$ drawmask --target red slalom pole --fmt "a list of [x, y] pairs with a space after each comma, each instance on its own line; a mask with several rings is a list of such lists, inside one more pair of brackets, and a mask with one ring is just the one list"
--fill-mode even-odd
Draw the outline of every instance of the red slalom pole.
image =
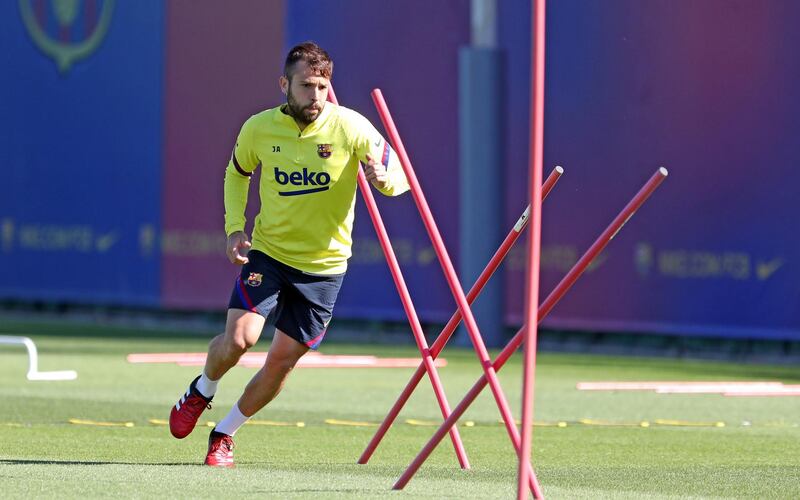
[[[421, 365], [429, 377], [444, 420], [450, 415], [451, 410], [431, 354], [397, 259], [392, 247], [369, 184], [360, 167], [358, 173], [358, 184], [367, 206], [372, 221], [391, 272], [393, 280], [398, 291], [414, 337], [423, 360]], [[461, 469], [469, 469], [470, 465], [457, 427], [452, 426], [450, 434]], [[338, 104], [333, 88], [329, 86], [329, 98], [332, 103]]]
[[[533, 68], [531, 84], [532, 98], [531, 143], [532, 147], [529, 170], [532, 211], [531, 229], [528, 234], [528, 251], [525, 302], [526, 310], [522, 392], [521, 429], [521, 443], [519, 447], [518, 482], [517, 495], [518, 500], [528, 499], [528, 484], [531, 465], [536, 356], [538, 325], [538, 304], [541, 239], [541, 199], [539, 191], [542, 177], [543, 161], [545, 62], [545, 0], [533, 0], [532, 36]], [[534, 491], [534, 498], [542, 498], [540, 492]]]
[[[517, 430], [511, 411], [496, 375], [478, 327], [463, 291], [419, 183], [384, 99], [380, 90], [375, 88], [371, 94], [385, 128], [397, 153], [409, 183], [413, 197], [422, 218], [424, 224], [448, 283], [450, 289], [464, 318], [464, 322], [476, 353], [478, 356], [509, 435], [513, 437]], [[535, 475], [531, 475], [531, 485], [536, 496], [541, 496]]]
[[[657, 170], [639, 191], [601, 234], [552, 291], [538, 309], [538, 322], [542, 321], [565, 294], [632, 216], [644, 203], [667, 176], [667, 170], [662, 167]], [[448, 428], [459, 419], [488, 383], [484, 374], [478, 380], [466, 395], [415, 458], [393, 487], [397, 489], [402, 489], [441, 441]], [[493, 364], [495, 371], [499, 371], [507, 361], [522, 344], [525, 332], [524, 326], [517, 333], [497, 357]], [[515, 449], [519, 451], [521, 441], [512, 439]]]
[[[531, 207], [529, 205], [515, 224], [480, 275], [466, 297], [470, 306], [482, 291], [485, 285], [504, 259], [517, 240], [528, 223]], [[366, 464], [386, 433], [425, 374], [425, 366], [421, 363], [381, 424], [359, 459], [358, 464]], [[436, 339], [430, 349], [431, 356], [435, 359], [440, 353], [462, 320], [461, 311], [457, 309]], [[543, 202], [563, 173], [563, 169], [557, 165], [542, 186], [542, 200]]]

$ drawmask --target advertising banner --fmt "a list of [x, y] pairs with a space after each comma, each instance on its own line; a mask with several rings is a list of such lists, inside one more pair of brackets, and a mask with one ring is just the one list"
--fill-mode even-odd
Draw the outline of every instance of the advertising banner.
[[[800, 93], [800, 60], [791, 55], [800, 38], [791, 20], [800, 17], [800, 4], [780, 1], [762, 3], [715, 0], [700, 2], [647, 1], [589, 2], [570, 0], [548, 4], [545, 133], [545, 166], [563, 165], [566, 172], [543, 208], [542, 297], [547, 294], [659, 165], [666, 167], [671, 174], [647, 204], [637, 213], [552, 313], [544, 325], [559, 328], [708, 335], [734, 337], [800, 339], [800, 310], [792, 305], [800, 292], [798, 212], [800, 175], [795, 167], [800, 153]], [[525, 89], [529, 76], [529, 1], [500, 2], [500, 40], [511, 62], [507, 88], [507, 149], [513, 174], [507, 184], [507, 224], [513, 224], [527, 198], [521, 178], [526, 178], [528, 127], [527, 114], [512, 112], [530, 106]], [[519, 324], [522, 317], [524, 248], [519, 247], [508, 268], [507, 310], [509, 323]]]
[[0, 298], [142, 305], [159, 305], [159, 251], [156, 239], [160, 222], [163, 4], [154, 0], [131, 2], [108, 0], [61, 2], [21, 0], [0, 3], [0, 56], [4, 75], [0, 82], [0, 173]]

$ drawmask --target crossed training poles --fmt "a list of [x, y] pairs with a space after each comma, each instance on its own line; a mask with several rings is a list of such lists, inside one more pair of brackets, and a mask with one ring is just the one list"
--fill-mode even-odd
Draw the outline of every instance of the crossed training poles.
[[[423, 359], [420, 369], [429, 376], [438, 403], [444, 419], [450, 416], [451, 410], [445, 395], [443, 387], [434, 363], [435, 356], [431, 354], [404, 278], [376, 203], [369, 184], [361, 168], [358, 170], [358, 184], [367, 206], [374, 227], [378, 235], [381, 247], [389, 265], [393, 280], [400, 296], [404, 310], [409, 321], [415, 341]], [[470, 467], [457, 427], [453, 426], [450, 434], [460, 466], [464, 469], [469, 469]], [[332, 85], [329, 89], [329, 100], [335, 104], [338, 104]]]
[[[430, 379], [444, 422], [396, 482], [393, 489], [402, 489], [409, 481], [446, 434], [450, 435], [460, 466], [467, 470], [470, 466], [455, 423], [485, 387], [489, 385], [516, 453], [520, 453], [521, 438], [496, 374], [523, 342], [526, 328], [521, 328], [494, 361], [490, 359], [471, 311], [470, 306], [511, 249], [527, 225], [531, 208], [529, 204], [468, 293], [464, 294], [406, 152], [380, 90], [374, 89], [371, 95], [409, 182], [412, 194], [458, 307], [432, 346], [428, 346], [401, 271], [367, 180], [359, 169], [358, 182], [407, 316], [418, 348], [422, 356], [422, 361], [357, 462], [365, 465], [426, 373]], [[484, 373], [455, 409], [451, 411], [434, 362], [463, 319]], [[538, 311], [538, 322], [542, 321], [628, 220], [644, 203], [667, 176], [667, 169], [659, 168], [614, 219], [541, 304]], [[543, 202], [563, 172], [562, 167], [556, 167], [542, 185], [541, 196]], [[534, 471], [529, 466], [527, 476], [530, 489], [535, 498], [544, 498]], [[337, 103], [332, 87], [328, 96], [332, 102]]]

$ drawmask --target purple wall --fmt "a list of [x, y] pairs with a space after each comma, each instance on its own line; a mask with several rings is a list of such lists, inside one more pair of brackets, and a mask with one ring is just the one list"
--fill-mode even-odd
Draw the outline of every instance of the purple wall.
[[[196, 309], [221, 309], [225, 307], [238, 269], [229, 263], [225, 255], [225, 237], [223, 223], [222, 180], [240, 125], [251, 115], [280, 103], [281, 94], [278, 85], [283, 63], [283, 0], [250, 0], [236, 3], [236, 9], [213, 1], [180, 0], [168, 2], [165, 86], [165, 134], [163, 180], [162, 283], [163, 306]], [[253, 178], [250, 201], [257, 201], [257, 179]]]
[[[800, 15], [800, 4], [788, 1], [763, 2], [714, 0], [691, 2], [616, 0], [612, 2], [551, 1], [548, 19], [545, 165], [563, 164], [567, 172], [544, 207], [542, 289], [546, 293], [657, 166], [665, 165], [672, 174], [648, 204], [634, 217], [601, 257], [598, 264], [554, 310], [546, 325], [557, 327], [707, 334], [729, 336], [800, 338], [800, 312], [792, 305], [799, 291], [800, 273], [794, 258], [800, 250], [800, 239], [794, 217], [798, 212], [796, 159], [798, 155], [800, 62], [792, 53], [800, 38], [791, 21]], [[522, 37], [528, 32], [526, 2], [502, 2], [501, 31], [510, 59], [520, 61], [520, 79], [529, 71]], [[525, 161], [527, 119], [510, 112], [508, 148], [514, 165]], [[526, 197], [517, 183], [508, 182], [508, 220], [515, 218]], [[511, 322], [520, 322], [522, 293], [509, 295], [508, 314]], [[521, 270], [514, 268], [508, 273], [509, 289], [521, 290]], [[519, 106], [529, 105], [523, 95]]]

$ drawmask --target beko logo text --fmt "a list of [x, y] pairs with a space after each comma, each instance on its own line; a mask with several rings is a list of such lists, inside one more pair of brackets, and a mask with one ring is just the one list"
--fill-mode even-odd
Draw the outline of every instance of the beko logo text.
[[306, 189], [278, 192], [282, 196], [291, 196], [314, 193], [328, 190], [331, 179], [327, 172], [319, 172], [309, 171], [306, 167], [301, 170], [287, 173], [283, 171], [278, 167], [274, 167], [274, 177], [276, 182], [282, 186], [290, 186], [306, 187]]

